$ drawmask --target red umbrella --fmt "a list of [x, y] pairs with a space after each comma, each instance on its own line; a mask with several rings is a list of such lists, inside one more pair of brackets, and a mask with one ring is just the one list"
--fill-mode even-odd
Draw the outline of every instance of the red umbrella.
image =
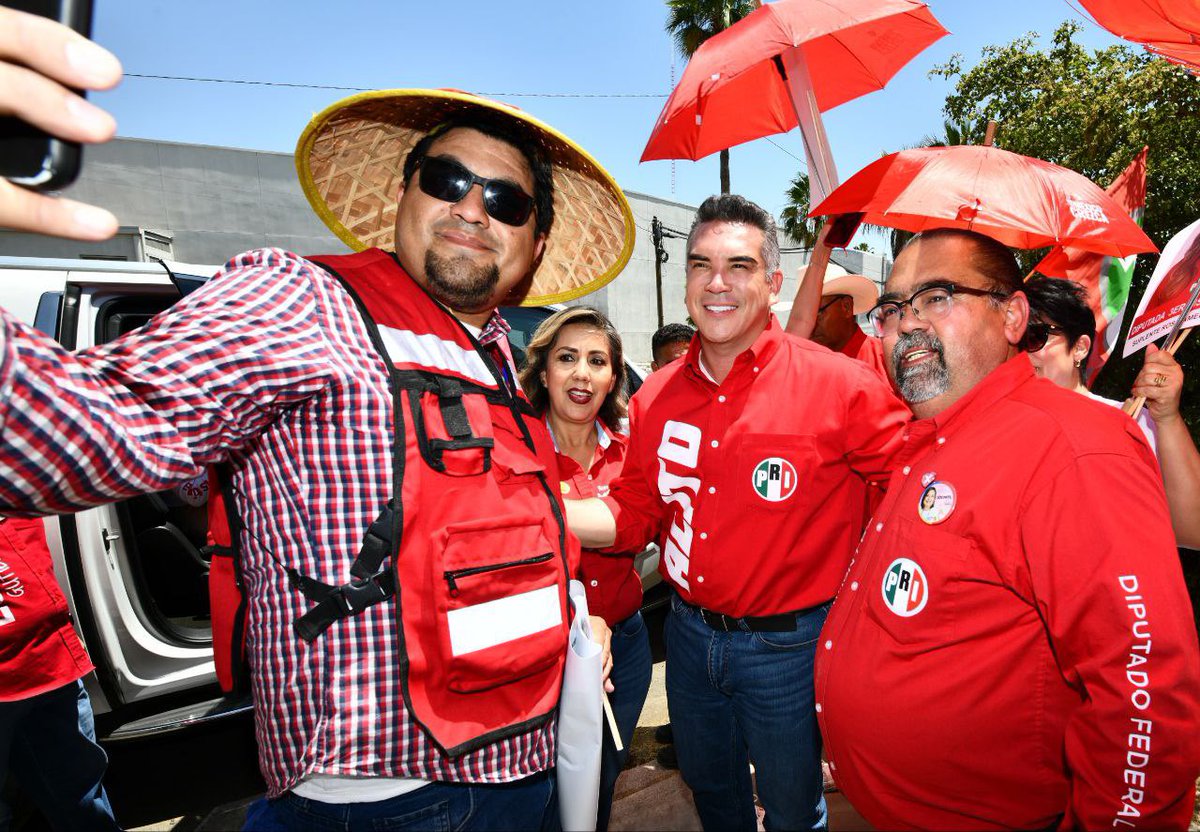
[[924, 3], [913, 0], [780, 0], [760, 7], [728, 29], [706, 41], [691, 58], [680, 81], [663, 108], [640, 160], [675, 158], [696, 159], [743, 142], [790, 130], [798, 126], [797, 110], [806, 108], [794, 99], [784, 74], [810, 75], [817, 120], [820, 112], [882, 87], [904, 64], [934, 41], [947, 34]]
[[1158, 249], [1114, 199], [1085, 177], [1067, 168], [993, 147], [964, 145], [906, 150], [885, 156], [856, 173], [814, 209], [812, 215], [863, 214], [862, 222], [916, 232], [943, 227], [970, 229], [990, 236], [1009, 246], [1030, 249], [1060, 244], [1117, 257]]
[[1200, 5], [1194, 0], [1079, 0], [1098, 24], [1119, 37], [1140, 43], [1153, 52], [1167, 59], [1185, 66], [1194, 71], [1200, 70]]

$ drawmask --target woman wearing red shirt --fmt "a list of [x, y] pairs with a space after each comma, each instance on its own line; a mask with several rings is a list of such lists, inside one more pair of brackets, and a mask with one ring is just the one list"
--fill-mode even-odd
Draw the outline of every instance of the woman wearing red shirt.
[[[605, 496], [610, 482], [620, 474], [628, 439], [616, 429], [624, 423], [626, 414], [625, 367], [620, 336], [604, 314], [584, 306], [557, 311], [538, 327], [526, 349], [527, 361], [520, 380], [535, 409], [545, 417], [556, 446], [561, 494], [566, 500]], [[583, 549], [582, 568], [590, 614], [602, 616], [612, 631], [612, 679], [615, 689], [609, 697], [625, 751], [619, 752], [607, 735], [603, 745], [597, 831], [607, 828], [615, 782], [627, 759], [629, 746], [650, 684], [652, 663], [647, 632], [639, 610], [642, 598], [641, 583], [630, 553], [614, 555]]]

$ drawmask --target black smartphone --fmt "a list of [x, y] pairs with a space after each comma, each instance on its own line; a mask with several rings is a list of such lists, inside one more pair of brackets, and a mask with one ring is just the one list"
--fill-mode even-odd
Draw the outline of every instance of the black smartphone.
[[849, 214], [834, 215], [827, 220], [830, 224], [829, 231], [826, 237], [826, 243], [832, 248], [843, 248], [847, 247], [862, 221], [864, 214], [860, 213], [847, 213]]
[[[73, 182], [80, 170], [82, 150], [79, 143], [61, 140], [15, 117], [0, 117], [0, 175], [17, 184], [39, 191], [58, 190]], [[90, 38], [92, 18], [92, 0], [0, 0], [2, 6], [50, 18], [59, 22]]]

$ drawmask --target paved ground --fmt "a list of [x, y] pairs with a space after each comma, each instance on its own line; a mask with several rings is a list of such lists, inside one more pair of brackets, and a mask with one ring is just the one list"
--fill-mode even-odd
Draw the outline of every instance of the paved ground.
[[[654, 666], [651, 687], [631, 749], [632, 767], [624, 771], [617, 783], [610, 826], [611, 832], [633, 832], [637, 830], [680, 830], [686, 832], [702, 829], [689, 792], [677, 771], [662, 769], [654, 758], [660, 745], [653, 739], [654, 727], [668, 722], [664, 678], [665, 663], [659, 661]], [[827, 795], [829, 810], [829, 829], [838, 831], [855, 832], [872, 829], [838, 792]]]

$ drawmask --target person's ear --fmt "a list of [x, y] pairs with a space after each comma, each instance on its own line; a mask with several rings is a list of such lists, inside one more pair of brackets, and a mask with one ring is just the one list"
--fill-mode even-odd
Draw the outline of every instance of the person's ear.
[[539, 374], [539, 381], [543, 387], [547, 387], [547, 380], [545, 371], [541, 371]]
[[1073, 347], [1071, 348], [1072, 358], [1076, 367], [1080, 366], [1087, 355], [1092, 343], [1092, 339], [1090, 335], [1084, 334], [1079, 337]]
[[778, 295], [782, 286], [783, 274], [781, 270], [777, 269], [776, 271], [767, 277], [768, 282], [770, 289], [770, 298], [769, 303], [774, 304], [778, 299]]
[[1030, 309], [1027, 297], [1022, 291], [1017, 291], [1008, 297], [1004, 305], [1004, 334], [1009, 344], [1015, 347], [1020, 344], [1024, 336], [1029, 320]]

